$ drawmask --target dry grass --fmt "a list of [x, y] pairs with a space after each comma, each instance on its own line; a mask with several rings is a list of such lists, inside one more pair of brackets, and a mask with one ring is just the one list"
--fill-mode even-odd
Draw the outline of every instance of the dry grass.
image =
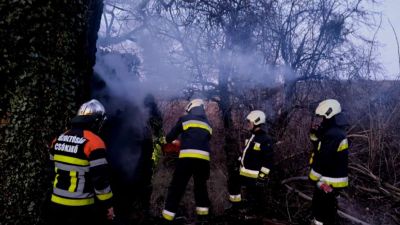
[[[280, 185], [280, 181], [290, 177], [306, 175], [308, 170], [308, 160], [311, 146], [308, 137], [312, 111], [309, 107], [325, 98], [335, 98], [339, 100], [349, 120], [350, 160], [350, 165], [360, 165], [365, 168], [364, 175], [350, 167], [350, 187], [342, 196], [340, 204], [344, 211], [373, 224], [395, 224], [399, 217], [399, 202], [395, 188], [399, 188], [400, 162], [400, 90], [398, 83], [361, 83], [341, 84], [340, 90], [326, 84], [321, 86], [330, 90], [321, 89], [318, 85], [304, 90], [316, 90], [317, 95], [298, 94], [300, 100], [296, 101], [297, 106], [287, 117], [287, 125], [283, 127], [273, 127], [270, 131], [276, 140], [275, 153], [275, 169], [272, 175], [267, 198], [270, 206], [268, 214], [273, 217], [290, 221], [295, 224], [305, 222], [310, 218], [310, 203], [302, 201], [297, 195], [288, 193], [285, 187]], [[235, 127], [233, 131], [224, 131], [220, 113], [216, 103], [212, 102], [207, 104], [206, 112], [213, 127], [213, 136], [211, 142], [212, 150], [211, 175], [208, 185], [213, 213], [220, 216], [229, 204], [227, 200], [228, 195], [226, 186], [227, 174], [225, 154], [223, 150], [225, 132], [233, 132], [241, 145], [243, 137], [242, 131], [243, 119], [248, 111], [238, 106], [234, 107], [233, 118]], [[165, 199], [166, 192], [174, 169], [173, 160], [163, 156], [153, 178], [154, 192], [152, 197], [153, 213], [157, 215], [161, 212]], [[163, 113], [165, 132], [169, 130], [176, 122], [187, 102], [182, 101], [162, 102], [158, 105]], [[195, 207], [192, 182], [189, 183], [185, 196], [181, 203], [182, 214], [189, 218], [193, 218]], [[259, 98], [252, 102], [252, 108], [272, 106], [264, 111], [276, 110], [270, 113], [272, 120], [278, 119], [281, 108], [274, 103], [262, 104], [263, 98]], [[299, 189], [311, 195], [313, 188], [304, 182], [300, 184]], [[282, 99], [272, 96], [273, 100], [279, 103]], [[373, 174], [375, 179], [370, 176], [364, 176], [368, 173]], [[394, 188], [385, 187], [384, 182]]]

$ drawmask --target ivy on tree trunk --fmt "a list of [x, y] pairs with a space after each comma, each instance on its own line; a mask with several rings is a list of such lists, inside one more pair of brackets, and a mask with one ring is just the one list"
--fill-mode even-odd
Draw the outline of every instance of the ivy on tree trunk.
[[0, 67], [0, 97], [1, 108], [0, 115], [0, 139], [5, 140], [0, 143], [0, 169], [2, 173], [0, 187], [1, 196], [0, 201], [0, 217], [3, 224], [43, 224], [44, 210], [51, 186], [48, 146], [54, 136], [65, 130], [71, 117], [75, 114], [78, 106], [90, 97], [90, 82], [93, 70], [96, 49], [95, 45], [103, 4], [101, 0], [85, 1], [81, 0], [61, 1], [43, 1], [34, 0], [30, 1], [0, 1], [0, 38], [1, 54], [4, 60]]

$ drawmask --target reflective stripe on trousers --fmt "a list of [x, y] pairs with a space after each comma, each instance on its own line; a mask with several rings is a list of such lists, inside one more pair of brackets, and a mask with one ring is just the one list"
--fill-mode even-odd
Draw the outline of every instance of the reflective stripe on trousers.
[[241, 200], [241, 194], [237, 194], [239, 195], [229, 195], [229, 201], [232, 202], [241, 202], [242, 198]]
[[196, 207], [196, 214], [199, 215], [208, 215], [209, 213], [209, 208], [207, 207]]
[[162, 212], [162, 214], [163, 218], [169, 221], [172, 221], [174, 219], [175, 215], [175, 213], [169, 211], [164, 209]]

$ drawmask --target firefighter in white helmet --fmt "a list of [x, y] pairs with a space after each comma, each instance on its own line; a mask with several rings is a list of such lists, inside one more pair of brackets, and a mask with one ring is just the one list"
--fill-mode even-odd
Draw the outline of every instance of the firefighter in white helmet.
[[197, 219], [199, 223], [206, 223], [209, 212], [209, 207], [210, 203], [207, 188], [207, 183], [210, 173], [210, 147], [209, 143], [212, 133], [212, 129], [205, 112], [204, 103], [202, 99], [194, 99], [184, 108], [187, 114], [179, 118], [177, 123], [166, 136], [166, 143], [173, 143], [180, 135], [180, 146], [179, 157], [168, 192], [164, 209], [162, 213], [163, 220], [168, 224], [174, 220], [179, 204], [181, 198], [185, 192], [186, 186], [191, 177], [193, 177], [194, 183], [194, 193], [196, 208]]
[[336, 198], [338, 194], [338, 190], [342, 189], [348, 186], [348, 142], [346, 135], [345, 127], [349, 125], [343, 115], [340, 103], [334, 99], [328, 99], [319, 103], [315, 111], [316, 117], [313, 122], [310, 134], [310, 138], [314, 147], [311, 155], [310, 162], [311, 169], [308, 177], [315, 183], [315, 189], [312, 202], [312, 211], [314, 219], [312, 223], [316, 225], [337, 224], [337, 202]]
[[[239, 170], [237, 174], [230, 177], [228, 187], [229, 185], [229, 201], [232, 203], [232, 207], [230, 208], [228, 213], [232, 213], [236, 215], [239, 208], [246, 207], [247, 214], [260, 215], [265, 207], [265, 200], [263, 197], [264, 187], [273, 165], [273, 155], [272, 140], [267, 134], [264, 127], [266, 120], [265, 113], [259, 110], [255, 110], [250, 112], [246, 118], [247, 122], [247, 129], [251, 132], [251, 136], [245, 142], [244, 148], [240, 157], [239, 158]], [[245, 206], [241, 206], [242, 196], [241, 192], [242, 186], [245, 190], [245, 197], [249, 205]]]

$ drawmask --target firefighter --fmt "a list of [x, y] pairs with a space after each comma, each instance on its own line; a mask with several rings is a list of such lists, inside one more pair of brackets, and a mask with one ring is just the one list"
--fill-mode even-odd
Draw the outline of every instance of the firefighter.
[[340, 103], [334, 99], [328, 99], [319, 103], [315, 111], [316, 117], [311, 128], [310, 137], [314, 147], [311, 155], [310, 162], [311, 169], [308, 177], [315, 183], [315, 189], [312, 201], [312, 212], [314, 219], [312, 224], [316, 225], [329, 224], [337, 224], [337, 202], [336, 198], [339, 190], [348, 186], [348, 142], [346, 135], [345, 127], [348, 125], [341, 111]]
[[203, 99], [193, 99], [186, 107], [187, 114], [181, 117], [177, 123], [166, 136], [166, 143], [172, 143], [180, 136], [180, 149], [179, 156], [167, 196], [164, 210], [162, 212], [163, 219], [167, 224], [174, 220], [180, 200], [183, 195], [189, 179], [193, 176], [194, 182], [194, 191], [196, 207], [197, 220], [201, 223], [206, 222], [209, 212], [209, 207], [210, 203], [207, 190], [207, 183], [210, 173], [210, 147], [209, 143], [212, 133], [212, 129], [206, 116]]
[[106, 222], [106, 217], [111, 221], [114, 217], [112, 201], [113, 194], [110, 185], [109, 168], [107, 163], [105, 145], [103, 141], [97, 134], [100, 130], [106, 118], [104, 106], [98, 101], [94, 99], [83, 104], [80, 108], [76, 116], [71, 121], [71, 129], [57, 137], [52, 143], [50, 150], [50, 158], [54, 166], [54, 179], [50, 205], [50, 224], [68, 224], [79, 225], [98, 224]]
[[268, 179], [268, 177], [272, 168], [273, 160], [272, 140], [267, 135], [264, 127], [266, 120], [265, 113], [259, 110], [255, 110], [250, 112], [246, 118], [247, 120], [247, 129], [251, 132], [251, 136], [245, 142], [244, 150], [239, 158], [237, 173], [232, 175], [229, 180], [228, 189], [229, 187], [229, 200], [232, 204], [232, 207], [226, 213], [237, 215], [241, 206], [242, 198], [241, 190], [243, 185], [245, 190], [245, 194], [248, 204], [246, 208], [247, 214], [253, 214], [254, 216], [261, 215], [264, 208], [265, 201], [264, 196], [264, 187]]

